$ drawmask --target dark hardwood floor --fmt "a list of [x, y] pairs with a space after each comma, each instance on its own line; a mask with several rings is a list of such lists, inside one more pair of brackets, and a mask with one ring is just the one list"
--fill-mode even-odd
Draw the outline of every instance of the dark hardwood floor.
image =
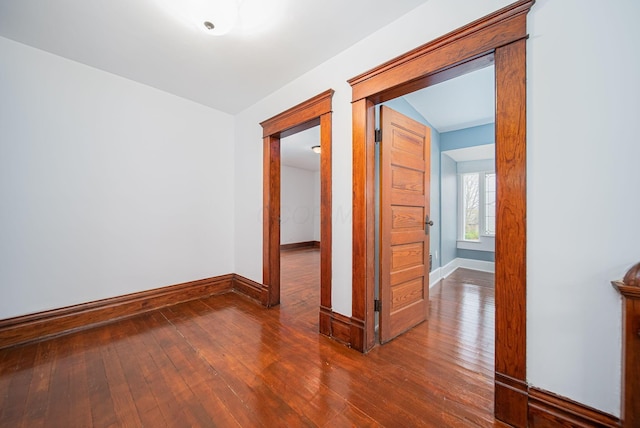
[[319, 251], [311, 249], [282, 252], [282, 305], [267, 310], [242, 295], [231, 293], [189, 302], [83, 332], [0, 351], [0, 427], [39, 426], [66, 427], [259, 426], [323, 426], [456, 427], [493, 426], [493, 326], [494, 322], [493, 275], [460, 269], [431, 290], [431, 319], [365, 356], [317, 334]]

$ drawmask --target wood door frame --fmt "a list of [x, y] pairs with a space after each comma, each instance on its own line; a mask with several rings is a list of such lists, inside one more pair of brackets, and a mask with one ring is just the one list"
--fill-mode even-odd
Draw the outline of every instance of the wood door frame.
[[320, 316], [320, 333], [330, 335], [330, 324], [325, 315], [331, 313], [332, 241], [332, 99], [334, 91], [330, 89], [279, 114], [260, 123], [263, 129], [263, 284], [261, 299], [263, 305], [270, 307], [280, 304], [280, 251], [281, 177], [280, 139], [319, 125], [321, 150], [320, 159], [321, 167], [320, 202], [321, 228], [320, 239], [321, 265]]
[[380, 103], [495, 63], [496, 101], [496, 160], [497, 192], [495, 300], [495, 416], [515, 426], [527, 426], [526, 339], [526, 37], [526, 17], [535, 0], [521, 0], [424, 45], [348, 81], [352, 87], [353, 139], [353, 254], [351, 346], [365, 353], [375, 345], [374, 282], [374, 219], [375, 213], [374, 188], [374, 106]]

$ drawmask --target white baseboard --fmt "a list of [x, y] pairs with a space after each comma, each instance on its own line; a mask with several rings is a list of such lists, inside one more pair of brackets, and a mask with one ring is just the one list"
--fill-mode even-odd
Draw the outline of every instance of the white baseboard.
[[458, 263], [459, 259], [457, 258], [456, 258], [441, 268], [442, 272], [441, 271], [442, 277], [442, 278], [446, 278], [458, 268]]
[[482, 261], [478, 260], [461, 258], [458, 258], [459, 262], [458, 268], [463, 268], [480, 271], [486, 272], [495, 273], [495, 262]]
[[[459, 268], [463, 268], [480, 271], [486, 272], [495, 273], [495, 262], [481, 261], [472, 259], [460, 258], [456, 258], [442, 268], [439, 268], [440, 272], [440, 277], [444, 279], [450, 275]], [[431, 281], [431, 275], [430, 278]]]
[[433, 287], [436, 284], [442, 279], [443, 279], [442, 274], [442, 268], [438, 268], [433, 271], [429, 273], [429, 288]]

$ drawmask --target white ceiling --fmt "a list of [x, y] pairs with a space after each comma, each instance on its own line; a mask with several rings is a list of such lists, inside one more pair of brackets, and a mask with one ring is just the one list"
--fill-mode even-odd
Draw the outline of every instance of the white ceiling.
[[226, 36], [212, 36], [178, 19], [175, 12], [168, 12], [167, 5], [185, 6], [187, 0], [0, 0], [0, 36], [8, 38], [130, 79], [232, 114], [239, 112], [428, 0], [333, 0], [311, 1], [289, 0], [240, 0], [239, 26]]
[[[5, 37], [194, 101], [231, 114], [237, 113], [428, 0], [328, 0], [316, 1], [284, 0], [240, 0], [239, 25], [227, 35], [215, 37], [177, 18], [178, 13], [170, 9], [186, 5], [186, 0], [0, 0], [0, 36]], [[440, 132], [492, 122], [494, 105], [493, 66], [428, 88], [404, 97]], [[319, 127], [283, 140], [282, 158], [284, 164], [311, 170], [319, 170], [319, 156], [309, 149], [319, 142]]]
[[445, 151], [442, 152], [457, 162], [461, 162], [478, 160], [482, 160], [495, 159], [495, 144], [488, 144], [484, 145], [470, 147]]
[[281, 164], [311, 171], [320, 171], [320, 155], [312, 151], [311, 146], [320, 145], [320, 126], [317, 126], [281, 139]]

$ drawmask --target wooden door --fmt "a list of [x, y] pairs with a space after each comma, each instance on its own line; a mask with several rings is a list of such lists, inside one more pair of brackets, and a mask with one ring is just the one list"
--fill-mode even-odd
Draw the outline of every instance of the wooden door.
[[427, 319], [429, 307], [429, 227], [428, 223], [430, 183], [430, 130], [426, 126], [382, 105], [380, 116], [382, 136], [380, 151], [380, 297], [381, 302], [379, 332], [381, 344], [388, 341]]

